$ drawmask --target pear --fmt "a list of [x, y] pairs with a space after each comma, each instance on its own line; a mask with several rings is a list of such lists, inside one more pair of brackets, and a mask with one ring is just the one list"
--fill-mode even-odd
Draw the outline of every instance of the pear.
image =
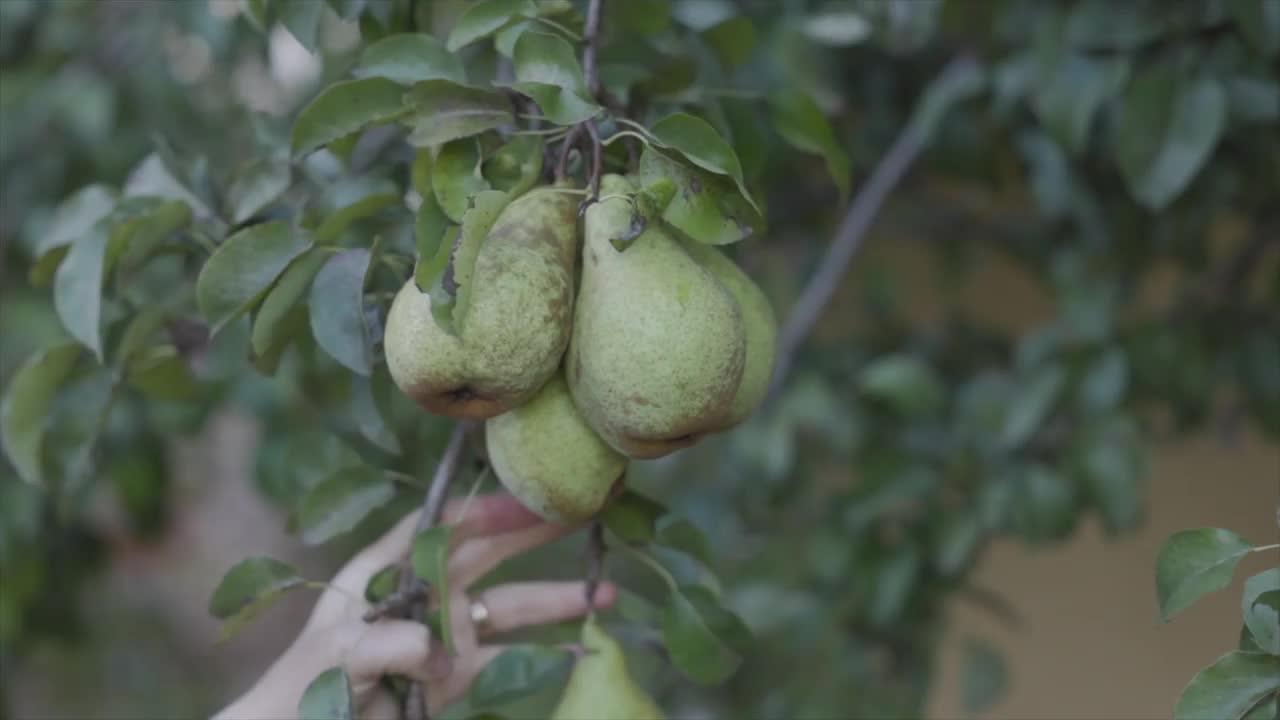
[[664, 714], [654, 701], [630, 676], [622, 649], [618, 642], [600, 627], [594, 615], [590, 615], [584, 623], [581, 638], [585, 653], [576, 662], [564, 693], [552, 715], [552, 720], [663, 720]]
[[657, 458], [693, 443], [726, 424], [742, 377], [746, 358], [746, 334], [742, 315], [731, 292], [657, 221], [650, 221], [624, 251], [616, 250], [611, 241], [634, 236], [639, 222], [628, 194], [636, 189], [621, 176], [606, 176], [601, 184], [602, 200], [588, 207], [585, 219], [582, 276], [567, 364], [567, 377], [574, 400], [591, 426], [613, 447], [633, 458]]
[[558, 373], [526, 404], [486, 421], [486, 441], [491, 465], [502, 484], [527, 507], [552, 522], [577, 523], [594, 515], [603, 507], [615, 485], [625, 474], [627, 458], [613, 450], [587, 425], [574, 404], [562, 374]]
[[766, 395], [773, 373], [777, 349], [777, 323], [775, 314], [769, 300], [757, 284], [730, 259], [717, 249], [708, 245], [685, 239], [685, 249], [732, 294], [740, 310], [745, 327], [746, 353], [743, 375], [723, 425], [716, 430], [727, 429], [740, 423], [750, 416]]
[[505, 206], [478, 249], [472, 279], [471, 304], [457, 336], [445, 331], [432, 319], [430, 294], [421, 292], [411, 278], [395, 297], [386, 320], [384, 346], [389, 371], [399, 388], [429, 412], [462, 419], [486, 419], [523, 404], [556, 372], [570, 336], [573, 304], [577, 197], [545, 187], [528, 192]]

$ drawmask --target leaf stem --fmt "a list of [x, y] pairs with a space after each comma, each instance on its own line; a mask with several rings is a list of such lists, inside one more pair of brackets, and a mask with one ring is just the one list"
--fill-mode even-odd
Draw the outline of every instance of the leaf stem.
[[602, 141], [602, 145], [607, 147], [617, 140], [629, 137], [640, 141], [647, 144], [649, 139], [637, 132], [629, 130], [620, 130]]
[[581, 42], [583, 38], [571, 29], [560, 23], [545, 17], [536, 17], [537, 21], [549, 26], [561, 32], [575, 42]]

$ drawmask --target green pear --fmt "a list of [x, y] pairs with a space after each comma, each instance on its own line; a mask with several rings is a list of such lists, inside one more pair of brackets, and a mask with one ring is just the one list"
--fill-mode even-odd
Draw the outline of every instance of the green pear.
[[743, 319], [733, 295], [658, 222], [650, 221], [623, 252], [610, 241], [634, 236], [639, 222], [632, 201], [624, 195], [636, 189], [624, 177], [606, 176], [601, 184], [602, 199], [586, 211], [581, 285], [567, 364], [567, 377], [574, 400], [591, 426], [613, 447], [634, 458], [656, 458], [689, 445], [726, 424], [742, 377], [746, 358], [746, 336]]
[[663, 720], [665, 716], [654, 700], [630, 676], [622, 649], [618, 642], [600, 627], [593, 614], [584, 623], [581, 637], [584, 653], [576, 662], [564, 693], [552, 715], [552, 720]]
[[421, 292], [411, 278], [395, 297], [386, 321], [384, 347], [390, 373], [401, 390], [430, 412], [457, 418], [487, 419], [513, 408], [528, 400], [557, 370], [571, 333], [576, 247], [576, 213], [578, 197], [546, 187], [526, 193], [505, 207], [476, 251], [470, 307], [457, 335], [444, 331], [432, 317], [430, 294]]
[[685, 248], [704, 268], [708, 269], [733, 296], [739, 307], [745, 327], [746, 353], [743, 375], [721, 430], [735, 426], [748, 418], [766, 395], [772, 377], [776, 356], [778, 327], [773, 309], [767, 297], [754, 281], [718, 249], [692, 240], [685, 240]]
[[604, 505], [616, 483], [624, 476], [628, 460], [609, 446], [595, 433], [578, 412], [561, 373], [556, 373], [532, 399], [515, 409], [486, 421], [486, 441], [491, 465], [502, 484], [527, 507], [552, 522], [576, 523], [595, 515]]

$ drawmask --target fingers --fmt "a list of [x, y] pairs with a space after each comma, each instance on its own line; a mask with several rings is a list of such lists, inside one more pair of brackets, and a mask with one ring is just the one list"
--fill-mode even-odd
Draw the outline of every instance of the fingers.
[[573, 532], [573, 528], [541, 523], [524, 529], [496, 535], [474, 537], [461, 545], [449, 560], [449, 572], [451, 580], [459, 587], [466, 588], [507, 559]]
[[373, 690], [373, 695], [364, 707], [359, 710], [358, 717], [362, 720], [399, 720], [401, 708], [394, 695], [387, 689], [379, 687]]
[[[481, 593], [478, 598], [489, 611], [488, 621], [478, 629], [484, 635], [502, 633], [530, 626], [562, 621], [586, 615], [589, 609], [585, 598], [585, 582], [520, 582], [501, 585], [490, 588]], [[617, 597], [617, 588], [611, 583], [603, 583], [596, 589], [594, 605], [598, 608], [611, 607]]]
[[[454, 543], [475, 536], [515, 531], [541, 522], [540, 518], [522, 505], [506, 492], [474, 497], [468, 507], [463, 499], [453, 499], [445, 506], [441, 522], [454, 525]], [[363, 583], [380, 569], [403, 559], [407, 554], [413, 538], [421, 510], [409, 513], [384, 535], [353, 558], [333, 582], [344, 588], [359, 585], [358, 590], [363, 591]]]
[[377, 681], [380, 676], [388, 674], [403, 675], [419, 681], [427, 681], [427, 659], [430, 643], [429, 629], [423, 624], [406, 620], [383, 620], [369, 626], [352, 648], [344, 664], [354, 684]]

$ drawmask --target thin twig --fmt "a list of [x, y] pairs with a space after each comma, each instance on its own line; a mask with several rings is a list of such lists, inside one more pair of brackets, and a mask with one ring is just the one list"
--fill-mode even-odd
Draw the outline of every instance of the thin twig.
[[575, 125], [569, 131], [565, 138], [556, 164], [554, 176], [557, 182], [564, 180], [567, 174], [568, 160], [571, 151], [582, 131], [582, 125]]
[[590, 193], [585, 204], [593, 203], [598, 199], [601, 180], [604, 149], [603, 148], [598, 128], [593, 121], [587, 121], [584, 125], [591, 141], [592, 161], [589, 179]]
[[[889, 194], [898, 184], [923, 150], [928, 139], [927, 128], [920, 122], [912, 121], [907, 123], [861, 188], [842, 220], [816, 274], [809, 280], [780, 333], [778, 345], [778, 357], [768, 396], [774, 398], [790, 371], [800, 346], [805, 342], [844, 278], [851, 261], [862, 245], [867, 233]], [[957, 72], [970, 61], [960, 57], [941, 72], [943, 76]]]
[[[415, 527], [415, 537], [438, 524], [452, 483], [455, 478], [468, 439], [475, 427], [474, 421], [460, 421], [454, 428], [443, 455], [437, 466], [430, 486], [424, 498], [422, 510]], [[424, 688], [421, 683], [414, 682], [410, 687], [403, 714], [406, 720], [429, 720], [429, 711]], [[415, 587], [421, 583], [414, 575], [409, 556], [402, 565], [399, 581], [398, 594], [407, 597], [418, 597]], [[426, 595], [425, 591], [415, 600], [408, 602], [405, 617], [419, 619], [423, 612]]]
[[602, 0], [590, 0], [589, 2], [584, 30], [583, 66], [588, 90], [594, 98], [600, 95], [600, 81], [597, 60]]
[[591, 523], [588, 536], [587, 555], [587, 570], [585, 588], [586, 604], [589, 611], [595, 608], [595, 595], [604, 574], [604, 557], [607, 549], [604, 541], [603, 526], [601, 520], [596, 520]]

